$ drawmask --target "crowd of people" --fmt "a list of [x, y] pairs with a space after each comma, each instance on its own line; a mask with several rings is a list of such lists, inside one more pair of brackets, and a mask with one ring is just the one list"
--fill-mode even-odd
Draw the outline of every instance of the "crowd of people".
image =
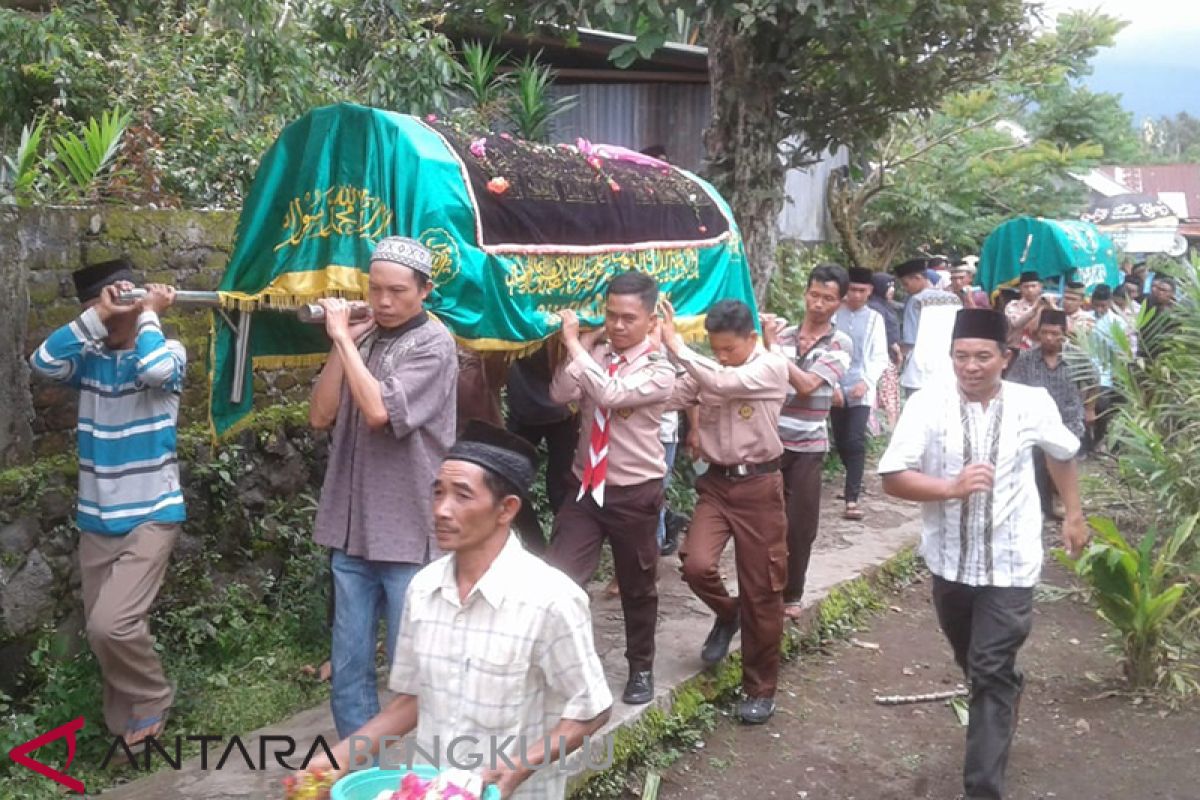
[[[1077, 349], [1080, 332], [1111, 345], [1119, 330], [1131, 338], [1141, 296], [1137, 277], [1113, 292], [1072, 284], [1055, 300], [1032, 271], [993, 302], [974, 286], [975, 260], [911, 259], [887, 273], [823, 263], [810, 272], [797, 325], [732, 299], [718, 301], [705, 314], [708, 356], [684, 342], [670, 302], [644, 272], [623, 272], [607, 282], [603, 326], [585, 331], [572, 310], [561, 310], [561, 331], [534, 354], [499, 367], [464, 350], [424, 306], [432, 288], [431, 252], [414, 240], [391, 236], [377, 243], [369, 264], [369, 319], [354, 323], [346, 300], [322, 299], [331, 352], [311, 391], [310, 424], [330, 434], [330, 455], [314, 527], [314, 540], [329, 550], [332, 579], [331, 708], [340, 743], [326, 769], [345, 771], [351, 735], [380, 739], [414, 732], [425, 747], [456, 734], [531, 741], [525, 765], [562, 758], [607, 722], [613, 701], [593, 640], [587, 592], [608, 543], [623, 615], [628, 673], [620, 701], [633, 705], [652, 702], [661, 558], [677, 553], [681, 578], [712, 613], [712, 628], [697, 653], [707, 666], [723, 661], [740, 631], [743, 681], [738, 715], [744, 724], [765, 724], [774, 713], [784, 626], [801, 612], [810, 557], [820, 524], [822, 465], [832, 449], [845, 465], [842, 517], [861, 521], [867, 436], [886, 427], [892, 436], [878, 467], [886, 494], [923, 504], [922, 556], [934, 575], [933, 597], [940, 624], [972, 690], [963, 785], [969, 798], [999, 798], [1023, 680], [1015, 660], [1032, 622], [1032, 593], [1042, 565], [1042, 512], [1063, 520], [1063, 542], [1074, 553], [1087, 541], [1075, 472], [1078, 453], [1101, 446], [1114, 395], [1104, 348]], [[80, 553], [88, 640], [102, 667], [106, 726], [132, 746], [163, 731], [173, 700], [147, 618], [185, 514], [174, 449], [185, 351], [163, 335], [159, 316], [172, 305], [173, 289], [149, 284], [144, 300], [122, 305], [119, 293], [134, 286], [129, 262], [117, 259], [75, 273], [82, 315], [53, 333], [30, 358], [36, 372], [79, 389]], [[506, 798], [562, 798], [562, 773], [523, 766], [488, 773]], [[689, 519], [665, 507], [676, 454], [686, 451], [696, 462], [698, 502]], [[1150, 301], [1163, 311], [1137, 345], [1150, 355], [1169, 324], [1175, 285], [1165, 276], [1152, 276]], [[381, 621], [393, 700], [382, 708], [377, 691], [376, 658]], [[542, 460], [552, 527], [544, 532], [532, 503]], [[733, 540], [737, 595], [726, 586], [719, 561]], [[894, 302], [896, 280], [908, 296], [902, 308]]]

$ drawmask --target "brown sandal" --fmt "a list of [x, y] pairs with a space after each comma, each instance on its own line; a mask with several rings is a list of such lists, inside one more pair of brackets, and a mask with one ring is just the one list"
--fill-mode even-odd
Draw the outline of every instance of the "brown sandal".
[[857, 503], [847, 503], [843, 514], [843, 518], [849, 520], [862, 520], [864, 517], [864, 512], [858, 507]]

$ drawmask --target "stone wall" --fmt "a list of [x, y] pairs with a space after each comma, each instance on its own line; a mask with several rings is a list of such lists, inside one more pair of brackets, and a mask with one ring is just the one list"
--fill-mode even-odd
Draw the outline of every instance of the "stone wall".
[[[327, 438], [308, 427], [306, 404], [280, 406], [256, 415], [244, 431], [214, 453], [203, 425], [180, 433], [181, 477], [188, 515], [156, 608], [187, 607], [197, 602], [197, 596], [216, 596], [232, 583], [241, 584], [259, 600], [304, 553], [313, 517], [303, 498], [317, 498], [327, 459]], [[53, 637], [55, 653], [69, 655], [85, 645], [77, 552], [78, 533], [73, 523], [77, 473], [74, 454], [43, 458], [29, 465], [0, 471], [0, 691], [19, 697], [28, 659], [46, 633]], [[319, 617], [323, 611], [322, 600], [315, 598]]]
[[[84, 265], [119, 256], [131, 259], [140, 282], [165, 282], [181, 289], [215, 290], [229, 258], [236, 232], [236, 212], [135, 209], [109, 206], [93, 208], [0, 208], [0, 501], [0, 691], [19, 696], [31, 653], [50, 635], [55, 652], [70, 654], [85, 646], [77, 557], [78, 533], [73, 523], [78, 473], [73, 436], [78, 406], [75, 392], [30, 374], [26, 359], [48, 334], [80, 313], [70, 273]], [[186, 344], [189, 362], [179, 423], [181, 476], [188, 515], [156, 610], [188, 608], [236, 583], [262, 598], [290, 567], [313, 574], [313, 559], [325, 563], [311, 542], [312, 511], [305, 499], [317, 497], [325, 466], [326, 438], [308, 426], [306, 399], [316, 369], [254, 374], [256, 410], [245, 431], [214, 450], [208, 434], [208, 384], [206, 368], [211, 329], [211, 311], [177, 308], [164, 316], [166, 333]], [[319, 606], [322, 586], [311, 593]]]
[[[71, 449], [76, 410], [75, 393], [29, 375], [26, 358], [50, 332], [79, 314], [70, 273], [84, 265], [119, 256], [131, 259], [140, 280], [172, 284], [180, 289], [209, 290], [217, 288], [232, 248], [238, 217], [236, 212], [137, 209], [117, 206], [89, 208], [0, 208], [0, 297], [5, 313], [0, 316], [0, 466], [11, 466], [33, 457], [61, 453]], [[206, 420], [208, 386], [205, 371], [211, 322], [208, 310], [174, 310], [163, 320], [169, 336], [180, 338], [187, 347], [189, 364], [181, 414], [181, 425]], [[255, 375], [255, 400], [259, 407], [304, 397], [314, 372], [293, 370], [284, 373]]]
[[[32, 426], [33, 414], [27, 362], [20, 357], [24, 350], [29, 303], [27, 297], [27, 271], [21, 262], [0, 252], [0, 343], [9, 343], [0, 347], [0, 466], [14, 463], [31, 451], [33, 438]], [[1, 219], [0, 224], [0, 236], [7, 237], [12, 231], [7, 219]]]

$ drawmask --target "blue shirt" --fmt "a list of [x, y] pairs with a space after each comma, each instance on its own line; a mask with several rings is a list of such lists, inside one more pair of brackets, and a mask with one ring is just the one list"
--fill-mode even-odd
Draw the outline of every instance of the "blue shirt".
[[135, 346], [133, 350], [111, 350], [103, 344], [108, 332], [94, 307], [52, 333], [30, 358], [31, 367], [39, 374], [78, 389], [80, 393], [77, 439], [79, 463], [79, 488], [76, 520], [81, 531], [122, 536], [145, 522], [181, 523], [186, 517], [177, 461], [177, 418], [187, 355], [181, 343], [165, 339], [157, 314], [148, 310], [139, 316]]

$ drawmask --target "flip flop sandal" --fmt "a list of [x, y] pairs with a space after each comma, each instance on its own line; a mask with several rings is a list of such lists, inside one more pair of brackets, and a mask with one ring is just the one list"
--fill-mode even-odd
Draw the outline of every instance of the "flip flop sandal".
[[130, 734], [140, 732], [158, 726], [158, 732], [152, 735], [157, 737], [165, 730], [170, 714], [170, 709], [167, 709], [157, 715], [141, 719], [131, 719], [124, 737], [129, 747], [136, 747], [146, 740], [149, 736], [144, 737], [139, 741], [133, 744], [128, 744], [128, 739]]
[[849, 520], [862, 520], [864, 517], [864, 512], [855, 504], [847, 504], [842, 518]]

